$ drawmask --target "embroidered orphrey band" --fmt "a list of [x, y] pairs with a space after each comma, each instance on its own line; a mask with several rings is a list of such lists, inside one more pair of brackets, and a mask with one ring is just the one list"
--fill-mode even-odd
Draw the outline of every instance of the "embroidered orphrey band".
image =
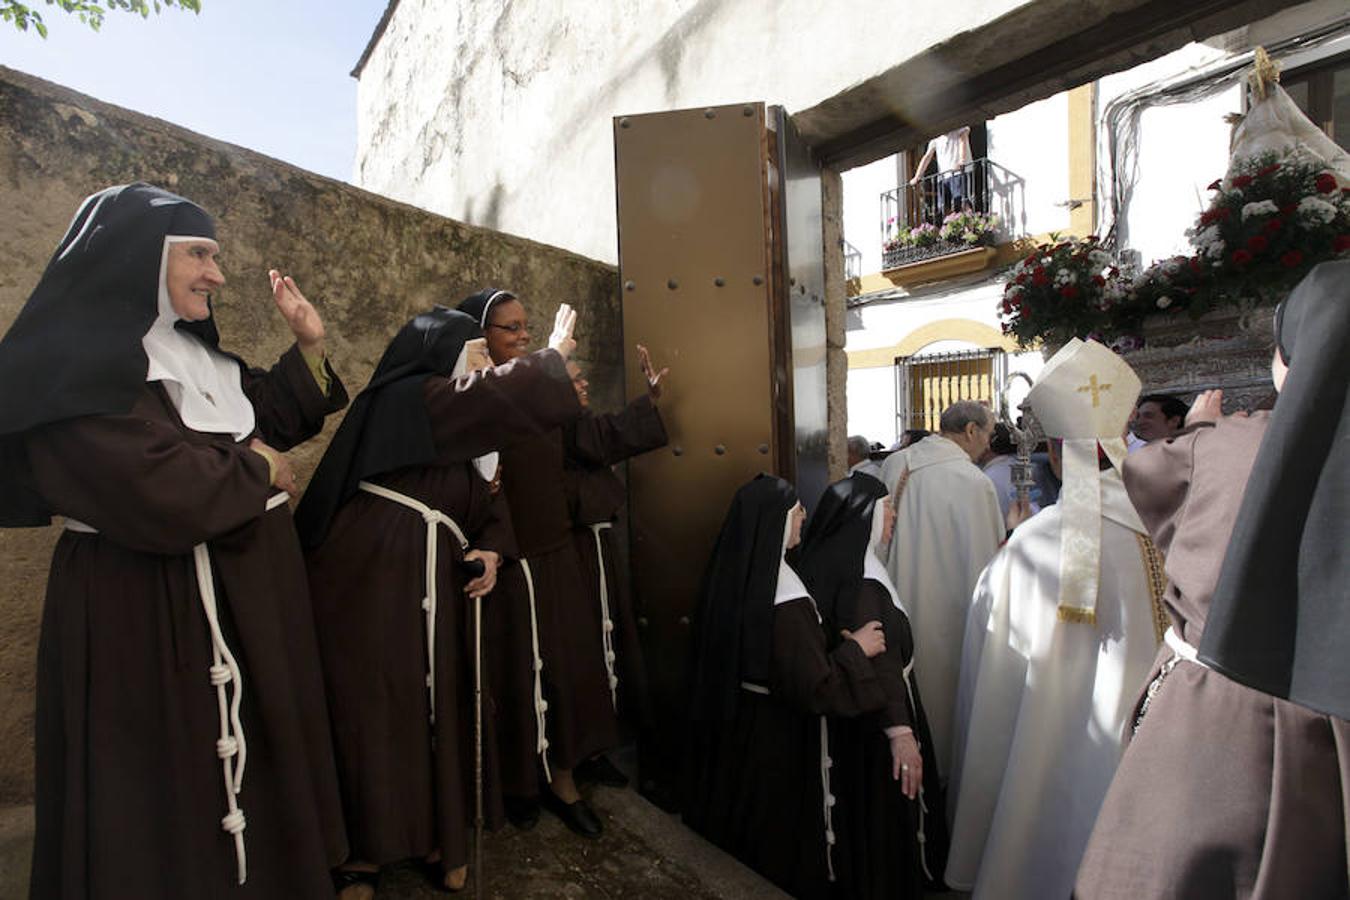
[[1163, 556], [1149, 536], [1136, 532], [1137, 538], [1147, 577], [1152, 609], [1156, 641], [1161, 644], [1170, 622], [1164, 599], [1167, 581], [1165, 573]]

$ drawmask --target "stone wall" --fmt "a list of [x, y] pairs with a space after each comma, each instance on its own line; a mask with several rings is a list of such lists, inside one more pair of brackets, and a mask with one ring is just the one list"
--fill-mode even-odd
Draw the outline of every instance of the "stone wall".
[[[0, 67], [0, 285], [0, 333], [7, 329], [22, 306], [83, 196], [105, 186], [139, 180], [160, 185], [197, 201], [216, 216], [227, 283], [215, 308], [224, 346], [261, 365], [269, 362], [289, 345], [289, 334], [270, 300], [265, 270], [275, 266], [291, 274], [323, 314], [328, 328], [330, 356], [353, 394], [364, 384], [390, 336], [411, 316], [435, 303], [452, 303], [488, 283], [520, 292], [535, 323], [535, 343], [544, 342], [556, 304], [566, 300], [580, 309], [578, 358], [589, 371], [594, 405], [613, 409], [622, 400], [622, 332], [614, 268], [552, 247], [452, 221], [366, 192]], [[34, 666], [41, 601], [55, 528], [0, 531], [0, 804], [25, 801], [31, 796]], [[323, 437], [291, 454], [303, 482], [337, 423], [334, 418]]]

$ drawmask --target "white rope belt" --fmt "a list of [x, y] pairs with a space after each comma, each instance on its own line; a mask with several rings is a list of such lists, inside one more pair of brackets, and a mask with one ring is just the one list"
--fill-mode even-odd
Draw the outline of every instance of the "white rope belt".
[[828, 879], [831, 883], [835, 881], [832, 859], [832, 849], [836, 839], [832, 826], [832, 808], [837, 801], [830, 789], [830, 770], [832, 766], [832, 760], [829, 754], [828, 726], [826, 716], [820, 716], [821, 758], [821, 774], [823, 794], [823, 814], [825, 831], [826, 855]]
[[764, 695], [770, 695], [770, 689], [766, 686], [751, 682], [743, 681], [740, 684], [741, 689], [754, 693]]
[[536, 751], [542, 762], [546, 781], [551, 783], [551, 773], [546, 752], [549, 745], [546, 734], [546, 713], [548, 706], [542, 691], [542, 676], [543, 662], [540, 650], [536, 608], [536, 598], [532, 572], [527, 559], [522, 558], [519, 562], [526, 583], [530, 617], [533, 677], [533, 696], [536, 727]]
[[420, 514], [426, 525], [425, 551], [424, 558], [425, 568], [424, 581], [425, 593], [421, 603], [425, 619], [425, 636], [427, 663], [426, 683], [429, 700], [429, 720], [434, 730], [436, 714], [435, 659], [436, 636], [438, 555], [438, 526], [445, 526], [458, 542], [462, 551], [468, 548], [468, 542], [458, 524], [450, 517], [415, 498], [367, 481], [361, 481], [358, 486], [360, 490], [399, 504]]
[[[925, 821], [927, 811], [921, 778], [918, 788], [917, 796], [919, 808], [916, 836], [919, 844], [921, 867], [926, 877], [931, 881], [937, 881], [930, 872], [927, 860]], [[914, 659], [911, 654], [911, 659], [904, 665], [902, 675], [909, 701], [910, 709], [914, 711], [916, 725], [918, 709], [910, 679], [914, 666]], [[917, 743], [918, 738], [917, 732], [912, 729]]]
[[[240, 705], [242, 697], [242, 675], [237, 662], [224, 639], [219, 622], [213, 571], [207, 545], [204, 541], [193, 547], [194, 568], [201, 602], [211, 638], [213, 663], [208, 669], [210, 683], [216, 687], [220, 734], [215, 746], [216, 754], [221, 761], [228, 813], [221, 819], [221, 828], [232, 835], [235, 846], [238, 884], [245, 884], [247, 876], [247, 859], [243, 833], [246, 828], [246, 819], [236, 797], [241, 792], [246, 760], [246, 741], [240, 717]], [[96, 534], [98, 530], [77, 520], [66, 518], [65, 528], [74, 532]], [[286, 503], [290, 496], [282, 491], [267, 500], [265, 510], [270, 511]], [[227, 686], [232, 683], [233, 691], [227, 693]]]
[[614, 625], [611, 615], [608, 594], [605, 561], [601, 532], [612, 527], [611, 522], [602, 522], [589, 525], [596, 544], [597, 563], [599, 574], [599, 593], [602, 621], [602, 641], [604, 660], [613, 707], [617, 712], [617, 690], [618, 680], [615, 670], [616, 655], [614, 650], [613, 637]]
[[1208, 668], [1210, 667], [1198, 658], [1197, 651], [1195, 647], [1183, 639], [1173, 626], [1169, 626], [1164, 636], [1164, 641], [1178, 658]]

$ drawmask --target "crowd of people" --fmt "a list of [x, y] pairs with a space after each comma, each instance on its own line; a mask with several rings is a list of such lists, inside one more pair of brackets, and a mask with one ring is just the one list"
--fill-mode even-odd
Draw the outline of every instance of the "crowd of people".
[[1025, 402], [1046, 434], [1047, 475], [1018, 493], [1007, 462], [1016, 450], [982, 404], [957, 401], [942, 414], [937, 433], [907, 433], [887, 456], [859, 435], [849, 439], [849, 475], [830, 487], [801, 534], [802, 509], [789, 484], [764, 475], [738, 492], [718, 539], [698, 607], [688, 822], [796, 897], [920, 897], [924, 890], [969, 892], [974, 898], [1337, 898], [1350, 896], [1346, 785], [1350, 783], [1350, 658], [1338, 648], [1347, 626], [1346, 531], [1350, 437], [1350, 262], [1318, 266], [1277, 312], [1276, 410], [1222, 415], [1222, 391], [1202, 391], [1188, 407], [1177, 398], [1146, 393], [1125, 360], [1097, 342], [1074, 339], [1049, 360]]
[[[103, 190], [85, 200], [0, 348], [0, 527], [65, 524], [53, 555], [37, 656], [35, 898], [373, 898], [384, 867], [414, 859], [441, 890], [466, 886], [477, 827], [533, 827], [543, 807], [587, 839], [605, 828], [577, 784], [627, 782], [605, 754], [650, 719], [633, 603], [611, 531], [626, 501], [614, 464], [665, 445], [661, 370], [637, 347], [647, 391], [616, 414], [591, 411], [586, 377], [573, 359], [576, 313], [562, 304], [544, 349], [531, 351], [527, 309], [512, 292], [491, 288], [416, 316], [396, 334], [344, 417], [303, 496], [283, 451], [314, 437], [349, 397], [326, 355], [324, 322], [290, 276], [270, 271], [273, 301], [296, 341], [268, 371], [220, 349], [211, 300], [224, 282], [212, 218], [193, 202], [142, 183]], [[990, 898], [1330, 898], [1347, 896], [1347, 786], [1350, 782], [1350, 665], [1337, 640], [1347, 631], [1345, 528], [1350, 500], [1350, 261], [1319, 266], [1278, 312], [1274, 411], [1222, 416], [1220, 392], [1203, 392], [1191, 404], [1147, 394], [1122, 358], [1094, 341], [1073, 340], [1049, 360], [1026, 401], [1047, 436], [1044, 473], [1030, 497], [1009, 476], [1012, 445], [986, 405], [962, 400], [881, 460], [864, 438], [849, 439], [849, 475], [828, 487], [809, 517], [789, 482], [762, 474], [737, 491], [708, 561], [694, 613], [682, 814], [687, 824], [798, 898], [914, 897], [951, 888]]]

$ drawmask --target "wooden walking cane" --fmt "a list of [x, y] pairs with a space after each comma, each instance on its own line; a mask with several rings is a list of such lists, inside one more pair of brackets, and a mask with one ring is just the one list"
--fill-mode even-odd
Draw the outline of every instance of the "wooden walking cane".
[[[473, 864], [474, 900], [481, 900], [483, 894], [484, 874], [482, 866], [482, 848], [484, 821], [483, 796], [482, 676], [482, 595], [473, 599], [474, 659], [474, 779], [475, 803]], [[480, 560], [467, 560], [464, 565], [471, 577], [478, 577], [486, 570]]]
[[482, 688], [482, 596], [474, 598], [475, 663], [474, 684], [475, 799], [474, 840], [474, 900], [481, 900], [483, 894], [484, 874], [482, 866], [482, 848], [484, 821], [483, 780]]

